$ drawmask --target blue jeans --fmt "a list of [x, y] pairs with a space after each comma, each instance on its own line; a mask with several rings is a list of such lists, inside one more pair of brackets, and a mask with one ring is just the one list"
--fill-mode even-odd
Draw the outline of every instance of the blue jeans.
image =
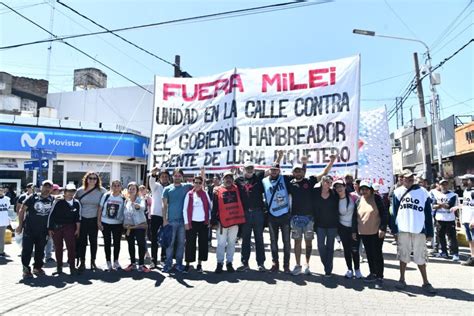
[[333, 266], [334, 248], [334, 244], [335, 238], [337, 234], [337, 228], [325, 228], [317, 227], [316, 229], [318, 249], [320, 256], [321, 261], [324, 267], [325, 273], [328, 274], [332, 273]]
[[176, 259], [176, 263], [178, 266], [182, 265], [183, 261], [185, 245], [185, 229], [184, 220], [169, 220], [169, 224], [172, 228], [172, 238], [171, 242], [169, 246], [166, 250], [166, 265], [171, 266], [172, 264], [174, 248], [176, 243], [176, 253], [175, 255]]
[[263, 237], [264, 221], [264, 214], [262, 210], [256, 210], [245, 213], [246, 221], [242, 228], [242, 241], [241, 260], [243, 264], [248, 264], [250, 256], [251, 248], [251, 235], [253, 230], [254, 235], [256, 250], [256, 257], [257, 265], [263, 265], [265, 260], [265, 253]]

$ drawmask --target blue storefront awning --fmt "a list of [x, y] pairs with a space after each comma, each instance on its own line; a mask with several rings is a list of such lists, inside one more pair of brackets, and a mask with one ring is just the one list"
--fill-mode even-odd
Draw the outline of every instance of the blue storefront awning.
[[60, 154], [94, 155], [107, 156], [120, 156], [146, 159], [148, 148], [148, 138], [142, 136], [125, 133], [97, 132], [82, 130], [59, 129], [44, 127], [33, 127], [25, 126], [0, 124], [0, 151], [11, 151], [30, 152], [32, 147], [38, 147], [53, 150]]

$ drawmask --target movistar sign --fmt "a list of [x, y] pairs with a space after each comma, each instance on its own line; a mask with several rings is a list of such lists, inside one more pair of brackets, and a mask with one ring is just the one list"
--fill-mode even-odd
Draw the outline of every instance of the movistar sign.
[[113, 156], [119, 156], [141, 158], [146, 158], [148, 147], [148, 140], [146, 137], [130, 134], [124, 134], [108, 132], [98, 132], [78, 130], [70, 130], [40, 127], [31, 127], [0, 124], [0, 151], [22, 151], [29, 152], [31, 148], [38, 147], [55, 151], [60, 154], [67, 154]]

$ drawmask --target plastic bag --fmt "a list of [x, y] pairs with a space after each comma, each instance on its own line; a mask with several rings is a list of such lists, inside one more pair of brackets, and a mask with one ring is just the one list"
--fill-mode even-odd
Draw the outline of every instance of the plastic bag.
[[17, 245], [21, 247], [22, 246], [23, 232], [19, 233], [16, 233], [14, 238]]

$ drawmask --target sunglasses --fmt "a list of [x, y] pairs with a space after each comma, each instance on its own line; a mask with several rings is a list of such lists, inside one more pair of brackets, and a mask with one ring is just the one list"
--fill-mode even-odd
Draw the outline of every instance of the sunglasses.
[[204, 182], [199, 181], [195, 181], [194, 184], [201, 184]]
[[96, 177], [88, 177], [88, 180], [98, 180], [98, 178]]

